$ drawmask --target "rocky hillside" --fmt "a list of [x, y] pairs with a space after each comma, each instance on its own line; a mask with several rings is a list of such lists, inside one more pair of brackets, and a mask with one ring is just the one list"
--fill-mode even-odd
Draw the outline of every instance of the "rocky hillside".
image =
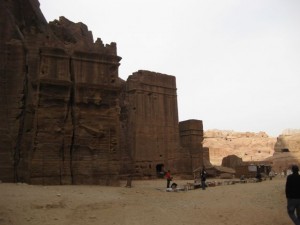
[[249, 132], [242, 132], [215, 130], [208, 130], [204, 132], [204, 137], [203, 146], [209, 148], [210, 162], [214, 165], [221, 165], [223, 158], [229, 155], [235, 155], [239, 157], [244, 161], [257, 161], [264, 160], [269, 157], [273, 156], [274, 152], [274, 147], [276, 143], [276, 138], [270, 137], [264, 132], [255, 133]]
[[275, 153], [286, 152], [290, 152], [295, 153], [300, 152], [300, 130], [296, 130], [286, 129], [277, 139], [277, 141], [275, 147]]
[[294, 130], [288, 129], [283, 132], [277, 139], [277, 141], [275, 145], [275, 151], [273, 156], [267, 159], [273, 162], [273, 168], [278, 171], [282, 171], [287, 169], [289, 168], [291, 164], [300, 164], [300, 130]]

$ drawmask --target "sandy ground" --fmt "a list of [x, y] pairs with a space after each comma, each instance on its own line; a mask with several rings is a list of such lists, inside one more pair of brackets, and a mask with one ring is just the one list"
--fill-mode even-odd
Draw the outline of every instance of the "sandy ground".
[[[86, 186], [36, 186], [24, 184], [14, 184], [0, 183], [0, 225], [121, 225], [220, 225], [285, 225], [292, 224], [286, 212], [286, 201], [284, 193], [285, 178], [276, 178], [271, 181], [267, 180], [260, 183], [253, 183], [226, 185], [208, 188], [204, 191], [200, 189], [191, 190], [184, 192], [166, 192], [164, 188], [166, 184], [165, 180], [139, 181], [133, 181], [132, 188], [118, 187]], [[188, 181], [176, 180], [176, 184], [183, 185]]]

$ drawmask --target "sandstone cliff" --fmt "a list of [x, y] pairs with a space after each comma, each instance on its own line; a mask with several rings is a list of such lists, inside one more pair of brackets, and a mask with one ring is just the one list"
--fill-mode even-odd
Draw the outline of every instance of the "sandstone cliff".
[[204, 132], [204, 139], [203, 146], [209, 148], [210, 162], [214, 165], [221, 165], [223, 158], [229, 155], [236, 155], [244, 161], [260, 161], [264, 160], [268, 157], [272, 156], [274, 152], [274, 147], [276, 142], [276, 138], [269, 137], [266, 133], [262, 132], [257, 133], [247, 132], [221, 131], [223, 130], [208, 130]]
[[122, 58], [117, 55], [116, 44], [103, 45], [100, 39], [94, 42], [92, 34], [84, 24], [72, 22], [63, 17], [48, 24], [39, 8], [39, 2], [36, 0], [0, 1], [0, 109], [1, 126], [0, 131], [0, 174], [1, 180], [10, 182], [17, 181], [44, 184], [71, 184], [86, 183], [109, 184], [117, 183], [120, 168], [121, 154], [119, 138], [120, 130], [119, 109], [118, 100], [122, 83], [118, 75], [119, 62]]
[[273, 163], [273, 168], [278, 172], [286, 170], [293, 164], [298, 164], [299, 166], [300, 160], [300, 130], [294, 130], [288, 129], [283, 132], [277, 139], [277, 141], [275, 145], [275, 151], [273, 156], [267, 159]]
[[275, 151], [276, 153], [283, 152], [289, 152], [296, 153], [300, 152], [300, 130], [293, 130], [295, 131], [288, 129], [290, 130], [285, 130], [277, 139], [277, 141], [275, 147]]
[[94, 184], [117, 185], [123, 176], [146, 177], [155, 177], [166, 169], [171, 169], [173, 174], [191, 176], [193, 169], [202, 165], [207, 152], [202, 147], [203, 132], [202, 121], [195, 120], [182, 122], [179, 130], [176, 81], [174, 76], [142, 70], [132, 74], [125, 83], [118, 75], [121, 57], [117, 55], [116, 42], [104, 45], [99, 37], [94, 43], [92, 33], [85, 24], [72, 22], [63, 17], [48, 24], [40, 10], [38, 0], [0, 0], [0, 173], [0, 180], [7, 182], [26, 182], [34, 184]]

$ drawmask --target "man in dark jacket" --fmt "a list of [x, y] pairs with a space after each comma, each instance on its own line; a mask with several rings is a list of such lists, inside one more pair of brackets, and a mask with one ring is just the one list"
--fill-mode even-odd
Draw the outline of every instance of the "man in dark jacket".
[[205, 183], [206, 179], [207, 173], [204, 166], [203, 167], [203, 168], [200, 174], [201, 184], [202, 190], [205, 190], [206, 188], [206, 181]]
[[285, 190], [287, 199], [287, 208], [288, 214], [294, 223], [296, 225], [300, 225], [300, 179], [299, 170], [298, 166], [294, 165], [292, 167], [292, 174], [291, 174], [287, 177], [286, 186]]

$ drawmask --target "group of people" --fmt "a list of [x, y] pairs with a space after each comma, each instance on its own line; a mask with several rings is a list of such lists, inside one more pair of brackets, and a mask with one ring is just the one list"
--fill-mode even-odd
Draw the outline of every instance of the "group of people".
[[[201, 186], [202, 190], [205, 190], [207, 186], [206, 187], [206, 183], [205, 180], [206, 182], [207, 173], [205, 169], [205, 167], [203, 167], [203, 168], [200, 172]], [[167, 181], [167, 189], [170, 188], [171, 181], [173, 180], [173, 176], [172, 178], [170, 170], [168, 170], [165, 175], [165, 177]], [[175, 183], [174, 182], [171, 186], [171, 188], [177, 187], [177, 184]]]
[[[297, 165], [293, 165], [291, 168], [292, 173], [289, 175], [287, 177], [285, 189], [285, 192], [287, 200], [287, 211], [289, 216], [294, 223], [296, 225], [300, 225], [300, 181], [299, 168]], [[205, 167], [204, 166], [200, 173], [201, 184], [201, 188], [204, 190], [206, 189], [206, 185], [205, 180], [206, 182], [207, 173], [205, 169]], [[172, 178], [170, 170], [168, 170], [165, 176], [167, 180], [167, 188], [170, 188], [170, 184], [173, 178]]]

